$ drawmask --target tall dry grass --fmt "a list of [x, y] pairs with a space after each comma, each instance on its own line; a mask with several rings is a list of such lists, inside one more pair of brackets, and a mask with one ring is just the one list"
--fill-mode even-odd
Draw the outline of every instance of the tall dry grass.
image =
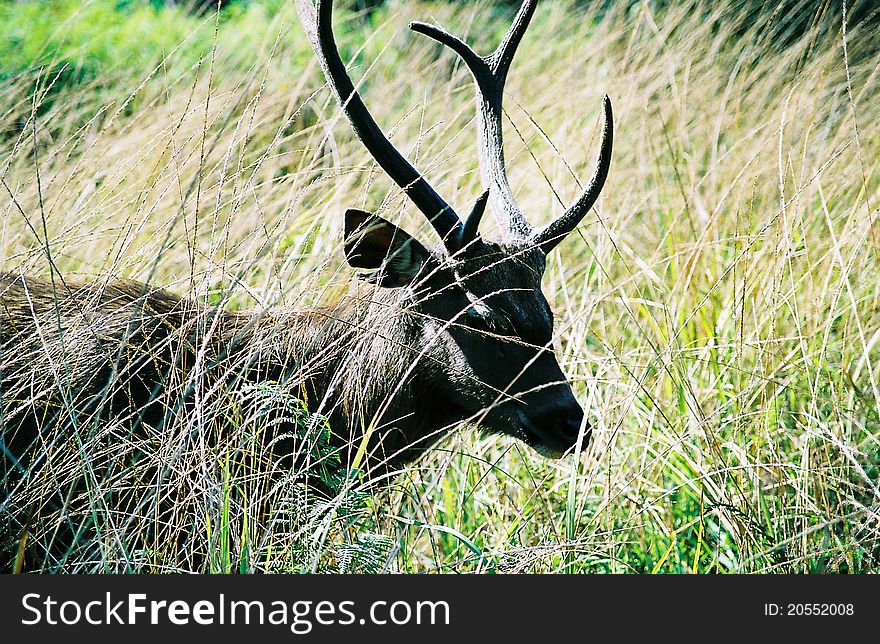
[[[544, 287], [557, 316], [558, 354], [594, 427], [593, 444], [581, 460], [547, 461], [513, 440], [485, 437], [466, 428], [371, 496], [346, 497], [303, 518], [294, 544], [287, 523], [266, 524], [247, 546], [240, 515], [229, 516], [221, 481], [189, 502], [191, 516], [207, 517], [200, 529], [214, 569], [351, 569], [418, 571], [804, 572], [877, 570], [880, 460], [880, 281], [878, 277], [878, 52], [871, 34], [852, 30], [821, 39], [809, 32], [785, 49], [739, 27], [732, 5], [694, 1], [657, 13], [648, 2], [631, 12], [613, 11], [600, 21], [581, 6], [543, 2], [515, 63], [506, 94], [509, 177], [524, 210], [536, 225], [558, 215], [590, 171], [598, 141], [599, 106], [606, 91], [615, 105], [616, 134], [611, 176], [594, 212], [550, 259]], [[233, 308], [310, 307], [331, 301], [355, 287], [341, 254], [341, 212], [350, 206], [377, 210], [430, 240], [429, 230], [354, 139], [325, 87], [290, 8], [255, 31], [222, 41], [195, 67], [168, 60], [146, 78], [130, 79], [109, 102], [106, 86], [52, 91], [52, 68], [5, 83], [0, 172], [7, 187], [0, 194], [0, 254], [4, 269], [46, 275], [50, 259], [64, 275], [130, 277]], [[486, 5], [398, 2], [377, 22], [339, 15], [341, 38], [373, 114], [450, 203], [465, 207], [483, 188], [475, 166], [471, 80], [453, 56], [405, 29], [411, 19], [433, 19], [488, 49], [506, 26]], [[104, 529], [105, 558], [66, 563], [80, 569], [161, 569], [162, 552], [126, 553]]]

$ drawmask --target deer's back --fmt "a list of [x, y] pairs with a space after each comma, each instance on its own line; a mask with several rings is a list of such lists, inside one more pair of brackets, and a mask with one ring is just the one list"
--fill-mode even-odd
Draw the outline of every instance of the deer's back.
[[74, 429], [104, 418], [127, 419], [138, 425], [160, 426], [168, 412], [166, 392], [181, 380], [187, 365], [193, 363], [195, 335], [203, 319], [187, 300], [136, 282], [92, 283], [52, 281], [0, 273], [0, 390], [3, 436], [6, 447], [14, 455], [26, 461], [35, 441], [46, 440], [48, 430], [62, 425]]
[[[205, 419], [206, 432], [193, 413], [200, 396], [209, 396], [214, 403], [230, 398], [226, 382], [252, 376], [253, 369], [235, 347], [239, 339], [247, 346], [251, 317], [197, 306], [190, 300], [135, 282], [91, 283], [40, 279], [0, 273], [0, 570], [10, 567], [20, 543], [35, 544], [24, 569], [51, 567], [41, 557], [61, 557], [77, 541], [87, 549], [96, 529], [78, 530], [69, 528], [88, 524], [96, 488], [104, 495], [101, 502], [139, 513], [135, 526], [159, 516], [159, 520], [138, 538], [160, 542], [181, 536], [162, 532], [165, 513], [170, 511], [164, 494], [152, 493], [172, 475], [171, 490], [187, 489], [192, 474], [198, 445], [215, 440], [221, 416]], [[200, 408], [220, 409], [209, 403]]]

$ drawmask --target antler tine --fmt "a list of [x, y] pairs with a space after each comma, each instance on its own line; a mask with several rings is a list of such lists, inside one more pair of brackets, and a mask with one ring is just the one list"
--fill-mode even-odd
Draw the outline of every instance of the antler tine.
[[502, 78], [502, 83], [505, 79], [516, 51], [529, 25], [537, 5], [537, 0], [525, 0], [521, 6], [511, 26], [499, 46], [491, 56], [492, 61], [491, 65]]
[[355, 89], [337, 50], [332, 30], [332, 0], [317, 0], [317, 6], [310, 0], [297, 0], [297, 10], [313, 49], [328, 81], [329, 86], [347, 117], [354, 132], [382, 168], [407, 195], [426, 217], [443, 240], [448, 251], [453, 254], [460, 248], [462, 228], [462, 223], [455, 212], [386, 137], [374, 120]]
[[504, 161], [502, 123], [502, 110], [503, 92], [511, 61], [535, 11], [537, 0], [524, 0], [512, 25], [496, 50], [488, 56], [483, 57], [475, 53], [473, 49], [459, 38], [434, 25], [418, 22], [411, 22], [410, 29], [428, 36], [447, 46], [460, 56], [473, 74], [477, 89], [478, 141], [480, 166], [484, 181], [493, 191], [493, 211], [498, 221], [513, 239], [524, 239], [530, 236], [532, 229], [518, 205], [509, 184]]
[[475, 203], [469, 216], [465, 219], [461, 238], [462, 248], [475, 241], [478, 237], [478, 229], [490, 195], [490, 191], [486, 190], [480, 196]]
[[566, 211], [563, 215], [540, 230], [536, 232], [532, 238], [533, 243], [541, 247], [546, 254], [551, 250], [568, 234], [573, 231], [596, 201], [604, 185], [610, 166], [613, 141], [613, 118], [611, 102], [606, 94], [603, 101], [604, 123], [599, 156], [593, 175], [589, 183], [580, 196]]

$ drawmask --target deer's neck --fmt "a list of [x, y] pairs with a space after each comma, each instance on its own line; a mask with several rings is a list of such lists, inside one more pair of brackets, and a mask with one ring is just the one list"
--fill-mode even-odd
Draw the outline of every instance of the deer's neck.
[[359, 451], [373, 469], [382, 470], [409, 462], [444, 436], [456, 420], [454, 411], [442, 401], [426, 373], [436, 372], [439, 366], [431, 364], [430, 351], [425, 351], [422, 318], [412, 310], [405, 294], [394, 291], [381, 291], [362, 297], [356, 297], [336, 306], [301, 312], [284, 311], [270, 317], [256, 315], [237, 320], [250, 326], [249, 341], [242, 344], [250, 354], [249, 361], [272, 366], [261, 370], [262, 376], [281, 381], [304, 398], [310, 411], [327, 417], [334, 434], [350, 461]]

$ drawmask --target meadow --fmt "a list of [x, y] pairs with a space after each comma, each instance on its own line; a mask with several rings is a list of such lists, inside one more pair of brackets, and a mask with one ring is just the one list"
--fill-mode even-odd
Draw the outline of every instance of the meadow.
[[[580, 459], [547, 460], [516, 441], [463, 427], [415, 465], [376, 485], [347, 487], [331, 500], [298, 499], [295, 489], [272, 520], [256, 524], [241, 501], [265, 493], [266, 481], [215, 454], [190, 455], [182, 468], [211, 470], [202, 489], [188, 490], [179, 478], [179, 528], [199, 537], [211, 571], [762, 573], [874, 572], [880, 568], [880, 167], [880, 53], [876, 37], [866, 25], [816, 21], [779, 39], [784, 14], [755, 19], [740, 1], [684, 0], [660, 3], [542, 2], [517, 56], [506, 91], [508, 174], [522, 208], [536, 226], [556, 217], [589, 177], [598, 147], [601, 99], [606, 92], [614, 102], [616, 132], [611, 174], [593, 211], [549, 259], [544, 288], [556, 316], [557, 355], [593, 425], [593, 442]], [[237, 309], [318, 306], [352, 294], [359, 286], [341, 253], [342, 214], [348, 206], [374, 210], [428, 241], [434, 234], [362, 148], [326, 87], [290, 1], [241, 2], [200, 14], [156, 3], [62, 0], [44, 3], [0, 3], [0, 269], [48, 276], [51, 262], [65, 277], [126, 277], [164, 286], [203, 303]], [[507, 28], [513, 10], [506, 3], [392, 0], [375, 9], [337, 10], [337, 40], [369, 108], [396, 143], [450, 202], [465, 208], [483, 191], [476, 163], [472, 80], [454, 55], [408, 29], [410, 20], [434, 20], [488, 51]], [[98, 493], [90, 511], [100, 555], [47, 566], [51, 570], [164, 572], [182, 567], [163, 542], [137, 543], [138, 524], [105, 509]]]

